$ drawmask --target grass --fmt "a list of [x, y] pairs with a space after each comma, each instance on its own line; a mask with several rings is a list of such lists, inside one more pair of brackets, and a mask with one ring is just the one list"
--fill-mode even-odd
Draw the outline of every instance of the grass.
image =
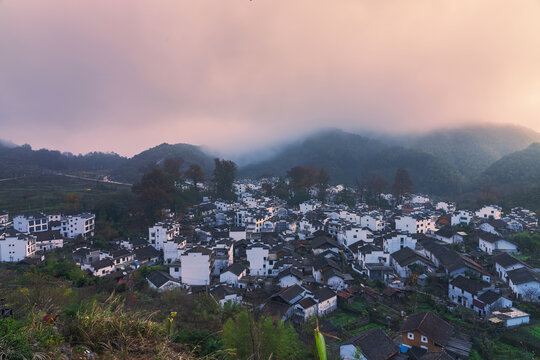
[[386, 333], [390, 333], [389, 332], [388, 328], [379, 324], [371, 323], [368, 324], [356, 329], [349, 332], [351, 337], [359, 334], [364, 331], [375, 328], [379, 328]]
[[[36, 211], [53, 212], [63, 210], [70, 207], [79, 205], [86, 209], [91, 209], [96, 202], [110, 198], [111, 195], [116, 194], [122, 191], [129, 191], [129, 187], [117, 185], [101, 183], [66, 177], [59, 175], [43, 175], [39, 176], [29, 176], [18, 179], [0, 182], [0, 210], [6, 210], [12, 213], [28, 211]], [[68, 196], [69, 194], [75, 194], [69, 200]]]

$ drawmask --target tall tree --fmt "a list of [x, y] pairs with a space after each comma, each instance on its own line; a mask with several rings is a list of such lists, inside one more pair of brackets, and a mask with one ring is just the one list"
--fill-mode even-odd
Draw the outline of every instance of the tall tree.
[[232, 161], [215, 158], [215, 164], [214, 175], [213, 180], [215, 193], [218, 197], [226, 199], [230, 199], [234, 198], [233, 188], [234, 178], [235, 180], [236, 164]]
[[383, 191], [387, 188], [388, 182], [384, 178], [377, 174], [374, 173], [369, 176], [366, 186], [367, 190], [367, 197], [368, 201], [374, 202], [376, 203], [380, 200], [380, 196]]
[[323, 168], [321, 168], [318, 174], [316, 186], [317, 186], [318, 194], [318, 198], [324, 203], [326, 202], [327, 196], [327, 192], [329, 185], [330, 177], [327, 171]]
[[396, 172], [395, 179], [392, 189], [393, 194], [395, 197], [397, 202], [400, 203], [402, 202], [403, 196], [411, 192], [412, 192], [413, 184], [412, 180], [410, 178], [407, 170], [402, 168], [398, 168]]
[[147, 224], [149, 224], [162, 219], [162, 210], [171, 204], [172, 199], [171, 195], [176, 191], [175, 187], [165, 173], [159, 169], [155, 169], [150, 172], [143, 175], [140, 182], [132, 186], [132, 192], [137, 195], [137, 204], [144, 214], [144, 219]]
[[318, 176], [318, 172], [316, 166], [296, 166], [287, 171], [287, 174], [290, 179], [290, 184], [294, 192], [295, 191], [309, 191], [317, 182]]
[[262, 192], [267, 196], [271, 196], [273, 192], [273, 188], [272, 183], [268, 182], [264, 182], [263, 184], [262, 182], [261, 188]]
[[163, 167], [163, 171], [169, 178], [173, 183], [179, 180], [181, 176], [181, 172], [180, 169], [184, 162], [183, 158], [177, 157], [173, 157], [175, 158], [167, 158], [164, 160]]
[[334, 199], [334, 202], [338, 204], [344, 204], [352, 208], [356, 205], [356, 201], [355, 196], [353, 192], [350, 188], [346, 187], [338, 193], [336, 195]]
[[185, 171], [185, 177], [191, 181], [193, 185], [194, 190], [197, 190], [197, 184], [204, 182], [205, 178], [204, 179], [204, 174], [201, 168], [198, 164], [190, 164], [189, 168]]

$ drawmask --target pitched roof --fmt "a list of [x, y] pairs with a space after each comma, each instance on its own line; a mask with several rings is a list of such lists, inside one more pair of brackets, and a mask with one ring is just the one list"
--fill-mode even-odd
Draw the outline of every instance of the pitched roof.
[[317, 303], [313, 298], [309, 297], [305, 297], [304, 299], [300, 300], [297, 304], [301, 306], [303, 309], [307, 309], [317, 304]]
[[337, 248], [340, 246], [339, 245], [336, 241], [331, 238], [327, 236], [317, 236], [312, 240], [311, 245], [313, 249], [328, 248]]
[[517, 269], [507, 272], [507, 276], [514, 285], [517, 285], [530, 282], [540, 282], [540, 274], [531, 269], [527, 267]]
[[479, 231], [478, 235], [479, 239], [490, 243], [494, 243], [499, 241], [503, 239], [498, 235], [493, 234], [488, 232], [483, 231]]
[[334, 291], [329, 288], [325, 287], [319, 287], [313, 291], [314, 296], [319, 302], [323, 302], [327, 300], [337, 296], [337, 295]]
[[428, 259], [422, 256], [411, 249], [407, 247], [403, 248], [391, 254], [391, 257], [402, 267], [406, 266], [417, 260], [421, 261], [426, 264], [433, 266], [432, 262]]
[[504, 268], [507, 268], [516, 264], [523, 264], [524, 266], [528, 266], [524, 262], [519, 259], [518, 259], [507, 253], [501, 253], [494, 258], [494, 262], [500, 265]]
[[491, 290], [489, 290], [485, 292], [478, 297], [479, 300], [486, 304], [492, 304], [500, 298], [502, 297], [502, 295]]
[[114, 264], [112, 260], [108, 258], [100, 260], [99, 260], [92, 262], [92, 264], [91, 265], [94, 270], [97, 270], [112, 266], [114, 266]]
[[465, 291], [474, 295], [476, 295], [484, 289], [490, 287], [490, 284], [482, 281], [473, 280], [460, 275], [455, 278], [451, 280], [449, 284]]
[[172, 281], [176, 283], [180, 282], [176, 279], [172, 278], [170, 275], [160, 271], [154, 271], [147, 275], [146, 278], [151, 283], [158, 288], [160, 288], [165, 284], [170, 281]]
[[406, 320], [401, 329], [400, 332], [407, 332], [417, 330], [438, 344], [445, 346], [447, 345], [453, 334], [454, 330], [452, 326], [431, 312], [425, 312], [412, 315]]
[[137, 259], [140, 260], [155, 258], [160, 256], [160, 252], [153, 247], [149, 245], [134, 250], [134, 253]]
[[284, 289], [275, 295], [275, 297], [279, 297], [288, 303], [292, 303], [298, 297], [306, 290], [300, 286], [296, 284], [292, 286]]
[[379, 328], [374, 328], [362, 332], [344, 343], [344, 344], [352, 344], [360, 348], [364, 357], [368, 360], [386, 360], [390, 359], [395, 355], [399, 353], [399, 348], [392, 340], [392, 339]]
[[233, 263], [222, 272], [230, 272], [237, 276], [239, 276], [245, 269], [245, 267], [238, 263]]

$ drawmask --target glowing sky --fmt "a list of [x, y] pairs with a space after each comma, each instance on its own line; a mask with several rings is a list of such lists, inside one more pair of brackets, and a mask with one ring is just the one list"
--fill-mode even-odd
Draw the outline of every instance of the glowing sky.
[[477, 122], [501, 122], [528, 126], [540, 132], [540, 2], [536, 0], [503, 1], [491, 0], [404, 1], [316, 0], [217, 0], [211, 1], [143, 0], [0, 0], [0, 137], [17, 143], [83, 153], [93, 150], [112, 151], [130, 155], [163, 142], [203, 144], [226, 152], [243, 151], [295, 137], [323, 127], [408, 133]]

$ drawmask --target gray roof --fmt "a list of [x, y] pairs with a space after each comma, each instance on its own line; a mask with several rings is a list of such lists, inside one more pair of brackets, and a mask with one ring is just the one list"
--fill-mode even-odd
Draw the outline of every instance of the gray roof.
[[146, 278], [148, 281], [152, 283], [155, 287], [160, 288], [169, 281], [172, 281], [176, 283], [180, 282], [176, 279], [172, 278], [170, 275], [160, 271], [154, 271], [147, 275]]
[[379, 328], [374, 328], [362, 332], [344, 343], [344, 345], [348, 344], [352, 344], [361, 349], [363, 356], [368, 360], [387, 360], [400, 352], [399, 348], [392, 340], [392, 339]]
[[540, 274], [531, 269], [527, 267], [516, 269], [508, 272], [507, 275], [510, 280], [513, 284], [517, 285], [530, 282], [540, 282]]
[[453, 334], [454, 330], [452, 326], [431, 312], [425, 312], [412, 315], [406, 320], [401, 329], [400, 332], [407, 332], [417, 330], [427, 337], [434, 341], [434, 342], [443, 346], [447, 345]]

